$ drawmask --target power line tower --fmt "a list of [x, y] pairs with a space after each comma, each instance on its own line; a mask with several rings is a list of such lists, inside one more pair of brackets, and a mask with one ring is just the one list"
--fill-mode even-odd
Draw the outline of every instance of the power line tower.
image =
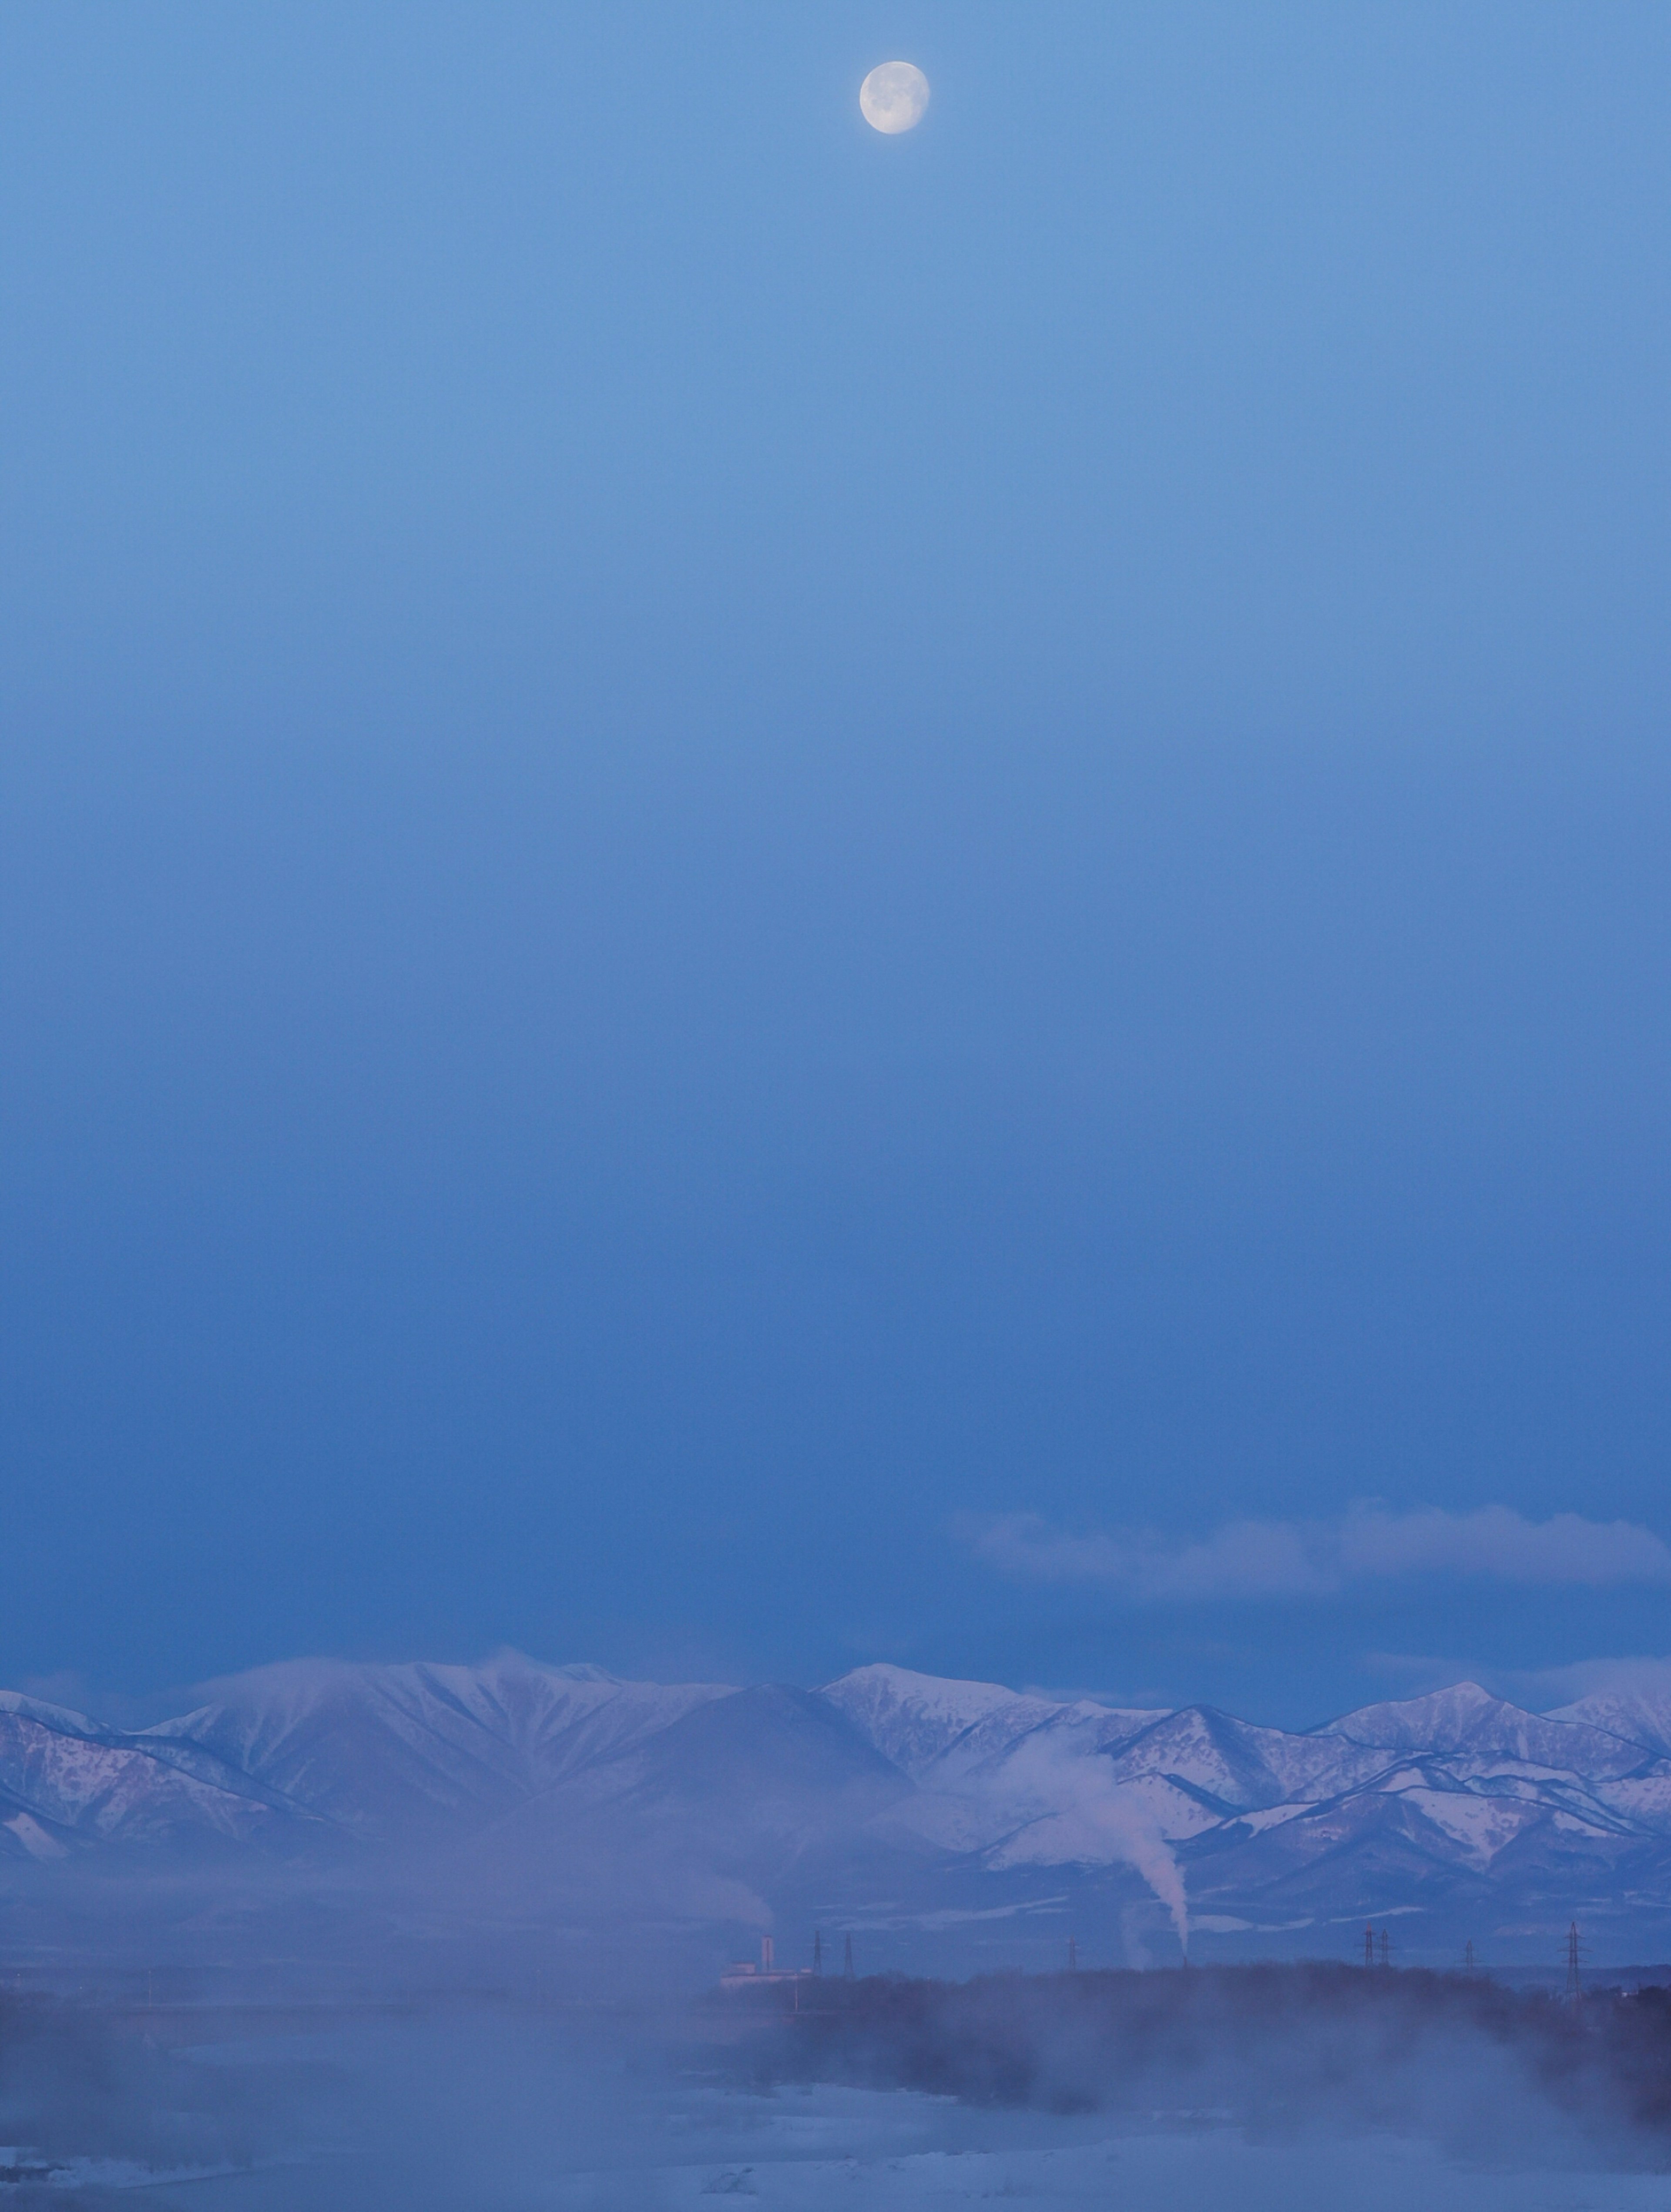
[[1076, 1940], [1071, 1934], [1067, 1942], [1067, 1969], [1070, 1973], [1077, 1972], [1079, 1965]]
[[1464, 1972], [1470, 1977], [1474, 1976], [1476, 1971], [1476, 1960], [1475, 1947], [1471, 1938], [1465, 1943], [1464, 1961]]
[[843, 1978], [850, 1982], [854, 1979], [854, 1954], [851, 1934], [848, 1933], [845, 1938], [843, 1967]]
[[823, 1949], [821, 1931], [815, 1929], [815, 1935], [812, 1955], [812, 1972], [815, 1976], [821, 1976], [823, 1972]]
[[1580, 2002], [1582, 1995], [1580, 1965], [1582, 1942], [1576, 1920], [1570, 1926], [1566, 1943], [1566, 1967], [1565, 1997], [1568, 2003], [1576, 2005]]
[[1379, 1966], [1384, 1969], [1390, 1967], [1390, 1943], [1389, 1932], [1384, 1926], [1379, 1935]]
[[1375, 1963], [1375, 1939], [1372, 1926], [1366, 1924], [1364, 1937], [1364, 1964], [1366, 1969], [1372, 1968]]

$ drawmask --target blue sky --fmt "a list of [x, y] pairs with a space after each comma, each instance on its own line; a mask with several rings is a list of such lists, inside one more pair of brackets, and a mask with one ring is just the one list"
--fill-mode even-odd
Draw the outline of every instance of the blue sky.
[[[89, 8], [71, 2], [0, 26], [0, 1412], [8, 1501], [0, 1675], [134, 1692], [301, 1650], [467, 1657], [501, 1642], [629, 1670], [819, 1680], [865, 1659], [1305, 1718], [1463, 1670], [1550, 1698], [1580, 1662], [1667, 1653], [1668, 563], [1671, 21], [1652, 6], [573, 5]], [[858, 117], [860, 77], [894, 54], [921, 64], [934, 96], [918, 131], [884, 140]]]

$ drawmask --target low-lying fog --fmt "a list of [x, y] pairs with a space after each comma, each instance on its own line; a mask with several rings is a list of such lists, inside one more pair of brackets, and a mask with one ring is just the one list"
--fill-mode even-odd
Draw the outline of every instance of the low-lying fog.
[[955, 2204], [1006, 2197], [1146, 2208], [1305, 2205], [1625, 2208], [1663, 2203], [1671, 2153], [1663, 2092], [1671, 2034], [1654, 2001], [1595, 1996], [1580, 2009], [1435, 1976], [1233, 1969], [1217, 1973], [1014, 1978], [961, 1986], [889, 1982], [831, 1984], [799, 2018], [768, 2001], [718, 1998], [628, 2012], [592, 1995], [531, 2003], [454, 1995], [384, 2007], [6, 1997], [0, 2020], [0, 2202], [94, 2203], [143, 2188], [150, 2203], [209, 2212], [470, 2212], [540, 2207], [628, 2212], [737, 2197], [793, 2208]]

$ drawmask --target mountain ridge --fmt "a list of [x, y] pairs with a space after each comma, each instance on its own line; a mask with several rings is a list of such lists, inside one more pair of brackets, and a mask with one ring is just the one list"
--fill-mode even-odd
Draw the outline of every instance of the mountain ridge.
[[0, 1855], [43, 1869], [115, 1852], [164, 1861], [195, 1848], [310, 1861], [328, 1847], [370, 1869], [397, 1856], [469, 1844], [478, 1897], [512, 1880], [532, 1911], [560, 1896], [572, 1915], [619, 1889], [674, 1915], [767, 1924], [799, 1883], [815, 1900], [892, 1897], [895, 1917], [927, 1928], [1033, 1910], [1022, 1888], [1050, 1869], [1082, 1899], [1171, 1931], [1168, 1942], [1346, 1924], [1361, 1914], [1497, 1912], [1506, 1927], [1575, 1909], [1671, 1917], [1671, 1716], [1653, 1698], [1594, 1698], [1539, 1716], [1465, 1682], [1424, 1697], [1362, 1707], [1308, 1730], [1276, 1729], [1207, 1705], [1127, 1709], [872, 1664], [817, 1687], [628, 1681], [591, 1665], [550, 1666], [504, 1651], [476, 1667], [295, 1660], [218, 1681], [191, 1710], [141, 1729], [122, 1729], [17, 1692], [0, 1693]]

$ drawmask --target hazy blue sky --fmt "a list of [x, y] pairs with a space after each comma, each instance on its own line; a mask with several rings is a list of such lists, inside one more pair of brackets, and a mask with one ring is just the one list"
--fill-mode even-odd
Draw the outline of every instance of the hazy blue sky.
[[[0, 15], [0, 1268], [5, 1504], [0, 1674], [137, 1691], [301, 1650], [468, 1657], [501, 1641], [630, 1670], [820, 1680], [863, 1659], [1230, 1706], [1293, 1721], [1466, 1669], [1553, 1698], [1577, 1661], [1669, 1651], [1671, 939], [1671, 17], [1661, 5], [690, 4], [58, 5]], [[884, 140], [858, 116], [860, 77], [898, 54], [933, 81], [923, 126]], [[1528, 1528], [1564, 1512], [1632, 1531]]]

